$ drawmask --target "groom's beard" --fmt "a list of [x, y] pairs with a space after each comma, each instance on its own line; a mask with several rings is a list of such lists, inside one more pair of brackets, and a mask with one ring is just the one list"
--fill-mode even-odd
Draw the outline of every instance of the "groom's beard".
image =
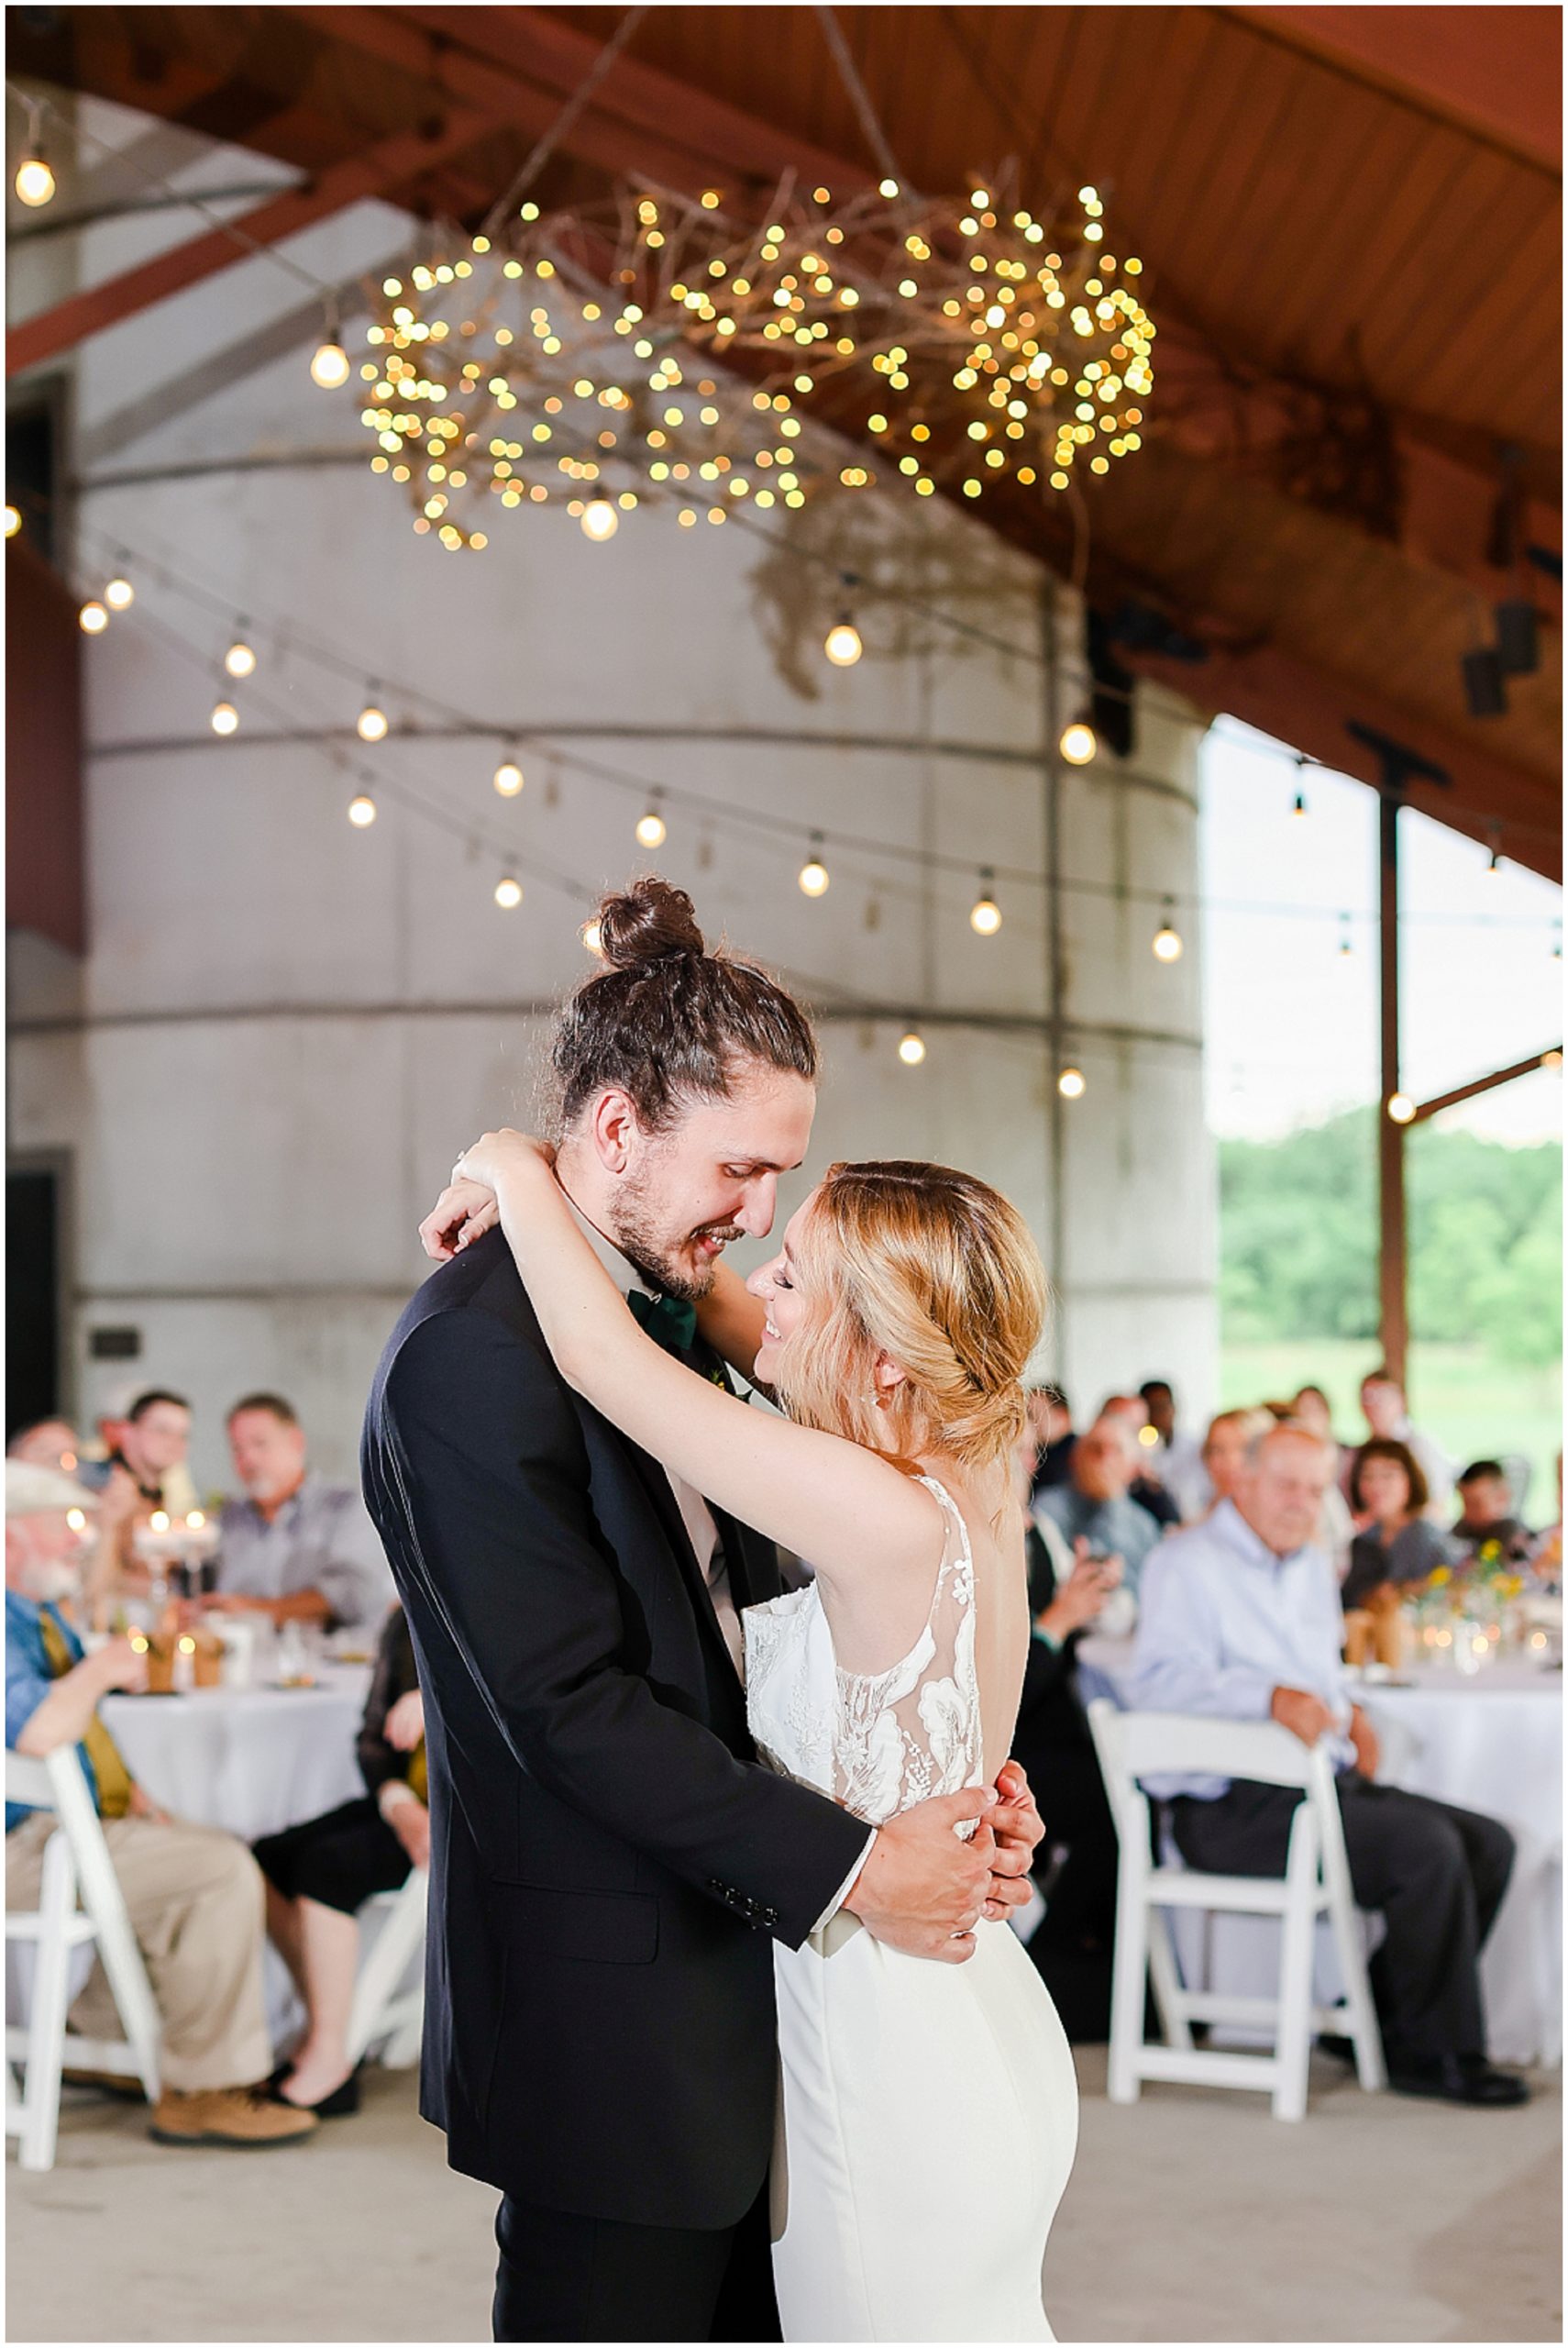
[[671, 1238], [662, 1238], [653, 1231], [646, 1191], [640, 1183], [630, 1180], [617, 1195], [610, 1219], [610, 1237], [654, 1289], [680, 1301], [697, 1302], [711, 1290], [719, 1257], [696, 1261], [686, 1251], [698, 1240], [708, 1239], [729, 1244], [745, 1235], [731, 1223], [698, 1226]]

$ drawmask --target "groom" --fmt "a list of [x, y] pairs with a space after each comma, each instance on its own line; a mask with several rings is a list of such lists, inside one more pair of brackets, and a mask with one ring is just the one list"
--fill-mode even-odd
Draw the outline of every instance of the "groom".
[[[873, 1831], [828, 1800], [756, 1764], [737, 1666], [739, 1611], [780, 1590], [772, 1545], [710, 1508], [573, 1394], [556, 1370], [503, 1238], [492, 1231], [438, 1269], [403, 1312], [379, 1368], [365, 1424], [363, 1485], [408, 1613], [425, 1702], [432, 1838], [422, 2111], [447, 2132], [451, 2165], [502, 2189], [494, 2331], [498, 2341], [777, 2340], [766, 2208], [778, 2079], [770, 1937], [795, 1947], [842, 1906], [884, 1942], [934, 1960], [960, 1954], [984, 1903], [1020, 1904], [1038, 1821], [1026, 1806], [1010, 1841], [953, 1833], [990, 1803], [989, 1789], [933, 1800]], [[652, 881], [604, 909], [611, 968], [587, 981], [563, 1012], [553, 1052], [563, 1107], [558, 1177], [641, 1318], [706, 1376], [724, 1375], [691, 1333], [690, 1308], [727, 1241], [770, 1229], [778, 1176], [802, 1162], [814, 1111], [817, 1050], [804, 1013], [764, 972], [702, 950], [687, 900]]]

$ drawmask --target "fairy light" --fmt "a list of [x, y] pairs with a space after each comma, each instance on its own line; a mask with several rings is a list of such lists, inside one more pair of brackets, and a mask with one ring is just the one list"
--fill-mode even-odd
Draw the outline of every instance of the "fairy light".
[[994, 897], [992, 886], [994, 877], [989, 868], [983, 868], [980, 875], [981, 892], [971, 909], [969, 918], [971, 927], [976, 934], [982, 936], [993, 936], [1002, 925], [1002, 915]]
[[210, 723], [212, 731], [221, 737], [230, 737], [237, 730], [239, 723], [238, 712], [233, 703], [226, 700], [220, 700], [211, 711]]
[[663, 845], [668, 836], [668, 827], [657, 803], [650, 805], [635, 824], [635, 836], [639, 845], [647, 849], [655, 849]]
[[863, 640], [850, 615], [845, 612], [829, 630], [823, 647], [826, 657], [835, 667], [845, 668], [853, 666], [861, 659], [864, 649]]
[[1156, 959], [1170, 965], [1180, 959], [1184, 951], [1184, 942], [1174, 923], [1175, 899], [1167, 897], [1165, 902], [1165, 911], [1162, 921], [1152, 940], [1152, 950]]
[[321, 389], [333, 391], [342, 388], [348, 381], [351, 371], [350, 362], [342, 344], [335, 302], [329, 297], [325, 309], [325, 333], [310, 361], [310, 371], [313, 382]]
[[84, 602], [79, 609], [78, 619], [82, 631], [89, 635], [101, 634], [107, 626], [109, 615], [104, 604], [94, 597]]
[[355, 796], [349, 803], [347, 812], [350, 824], [359, 828], [367, 828], [375, 822], [378, 811], [375, 800], [370, 793], [362, 792]]
[[824, 837], [819, 831], [811, 835], [812, 853], [801, 869], [798, 877], [798, 884], [802, 893], [814, 899], [822, 897], [830, 886], [830, 876], [821, 854]]
[[57, 191], [56, 178], [44, 150], [41, 134], [41, 107], [39, 100], [25, 100], [28, 117], [27, 136], [23, 152], [14, 177], [15, 191], [19, 201], [29, 209], [40, 209], [52, 200]]
[[525, 787], [525, 777], [523, 770], [514, 756], [509, 756], [499, 763], [494, 770], [492, 780], [494, 791], [505, 799], [517, 796]]
[[360, 739], [372, 744], [383, 741], [389, 731], [389, 719], [375, 698], [376, 689], [372, 684], [370, 697], [356, 719], [356, 730]]
[[504, 910], [513, 910], [520, 905], [524, 899], [524, 891], [520, 882], [512, 875], [504, 875], [496, 883], [493, 893], [494, 901], [497, 906]]
[[1068, 725], [1061, 735], [1058, 747], [1061, 757], [1070, 765], [1082, 766], [1090, 763], [1098, 753], [1098, 738], [1093, 728], [1086, 720], [1076, 720]]
[[13, 504], [7, 503], [5, 509], [5, 534], [7, 538], [17, 537], [22, 526], [22, 517], [19, 508]]
[[1399, 1125], [1406, 1125], [1414, 1121], [1417, 1112], [1417, 1104], [1412, 1097], [1399, 1090], [1389, 1095], [1386, 1104], [1386, 1113], [1391, 1122]]
[[604, 543], [613, 537], [619, 528], [619, 515], [613, 504], [608, 498], [599, 497], [591, 500], [584, 506], [580, 518], [580, 526], [585, 536], [593, 543]]
[[128, 609], [135, 600], [135, 590], [130, 581], [122, 572], [118, 572], [105, 583], [102, 601], [112, 610], [117, 612]]
[[604, 950], [602, 940], [602, 925], [596, 916], [582, 925], [580, 935], [586, 952], [597, 958], [603, 958]]
[[223, 664], [226, 673], [236, 681], [242, 681], [253, 675], [257, 666], [257, 655], [241, 632], [237, 635], [225, 652]]
[[923, 1039], [918, 1031], [911, 1029], [902, 1036], [898, 1045], [898, 1056], [902, 1064], [911, 1067], [918, 1066], [923, 1062], [927, 1054], [927, 1047]]
[[1063, 1099], [1077, 1100], [1083, 1096], [1087, 1089], [1086, 1080], [1082, 1071], [1075, 1066], [1069, 1064], [1060, 1070], [1057, 1080], [1057, 1091]]

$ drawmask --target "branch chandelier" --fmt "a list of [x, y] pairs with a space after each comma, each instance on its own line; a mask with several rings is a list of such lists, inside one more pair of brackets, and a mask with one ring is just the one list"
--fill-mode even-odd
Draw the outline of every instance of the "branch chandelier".
[[[447, 549], [485, 547], [493, 515], [563, 497], [590, 537], [602, 542], [643, 503], [677, 502], [683, 526], [740, 507], [799, 509], [810, 497], [893, 488], [928, 496], [944, 488], [975, 501], [1004, 479], [1049, 497], [1141, 448], [1156, 328], [1139, 297], [1140, 260], [1104, 252], [1103, 202], [1089, 185], [1048, 222], [985, 187], [955, 203], [915, 203], [889, 178], [877, 192], [835, 205], [828, 190], [776, 194], [767, 224], [747, 229], [724, 217], [716, 190], [695, 201], [663, 191], [624, 192], [611, 212], [546, 216], [527, 202], [506, 233], [450, 238], [403, 276], [386, 277], [359, 377], [374, 470], [407, 488], [419, 534], [434, 533]], [[871, 445], [850, 463], [815, 424], [825, 393], [831, 425], [865, 433]]]

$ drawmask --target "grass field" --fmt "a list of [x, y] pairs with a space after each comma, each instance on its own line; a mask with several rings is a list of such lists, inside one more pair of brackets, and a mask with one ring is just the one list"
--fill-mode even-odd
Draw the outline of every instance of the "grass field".
[[[1562, 1379], [1560, 1367], [1527, 1368], [1496, 1363], [1476, 1347], [1434, 1344], [1412, 1347], [1409, 1379], [1411, 1418], [1439, 1443], [1460, 1466], [1477, 1456], [1509, 1452], [1523, 1454], [1532, 1463], [1533, 1476], [1524, 1512], [1530, 1524], [1541, 1527], [1556, 1519], [1555, 1456], [1562, 1442]], [[1379, 1362], [1375, 1341], [1304, 1339], [1295, 1343], [1221, 1343], [1222, 1406], [1227, 1407], [1287, 1396], [1305, 1382], [1319, 1384], [1329, 1393], [1341, 1439], [1353, 1441], [1364, 1432], [1357, 1400], [1360, 1379]]]

